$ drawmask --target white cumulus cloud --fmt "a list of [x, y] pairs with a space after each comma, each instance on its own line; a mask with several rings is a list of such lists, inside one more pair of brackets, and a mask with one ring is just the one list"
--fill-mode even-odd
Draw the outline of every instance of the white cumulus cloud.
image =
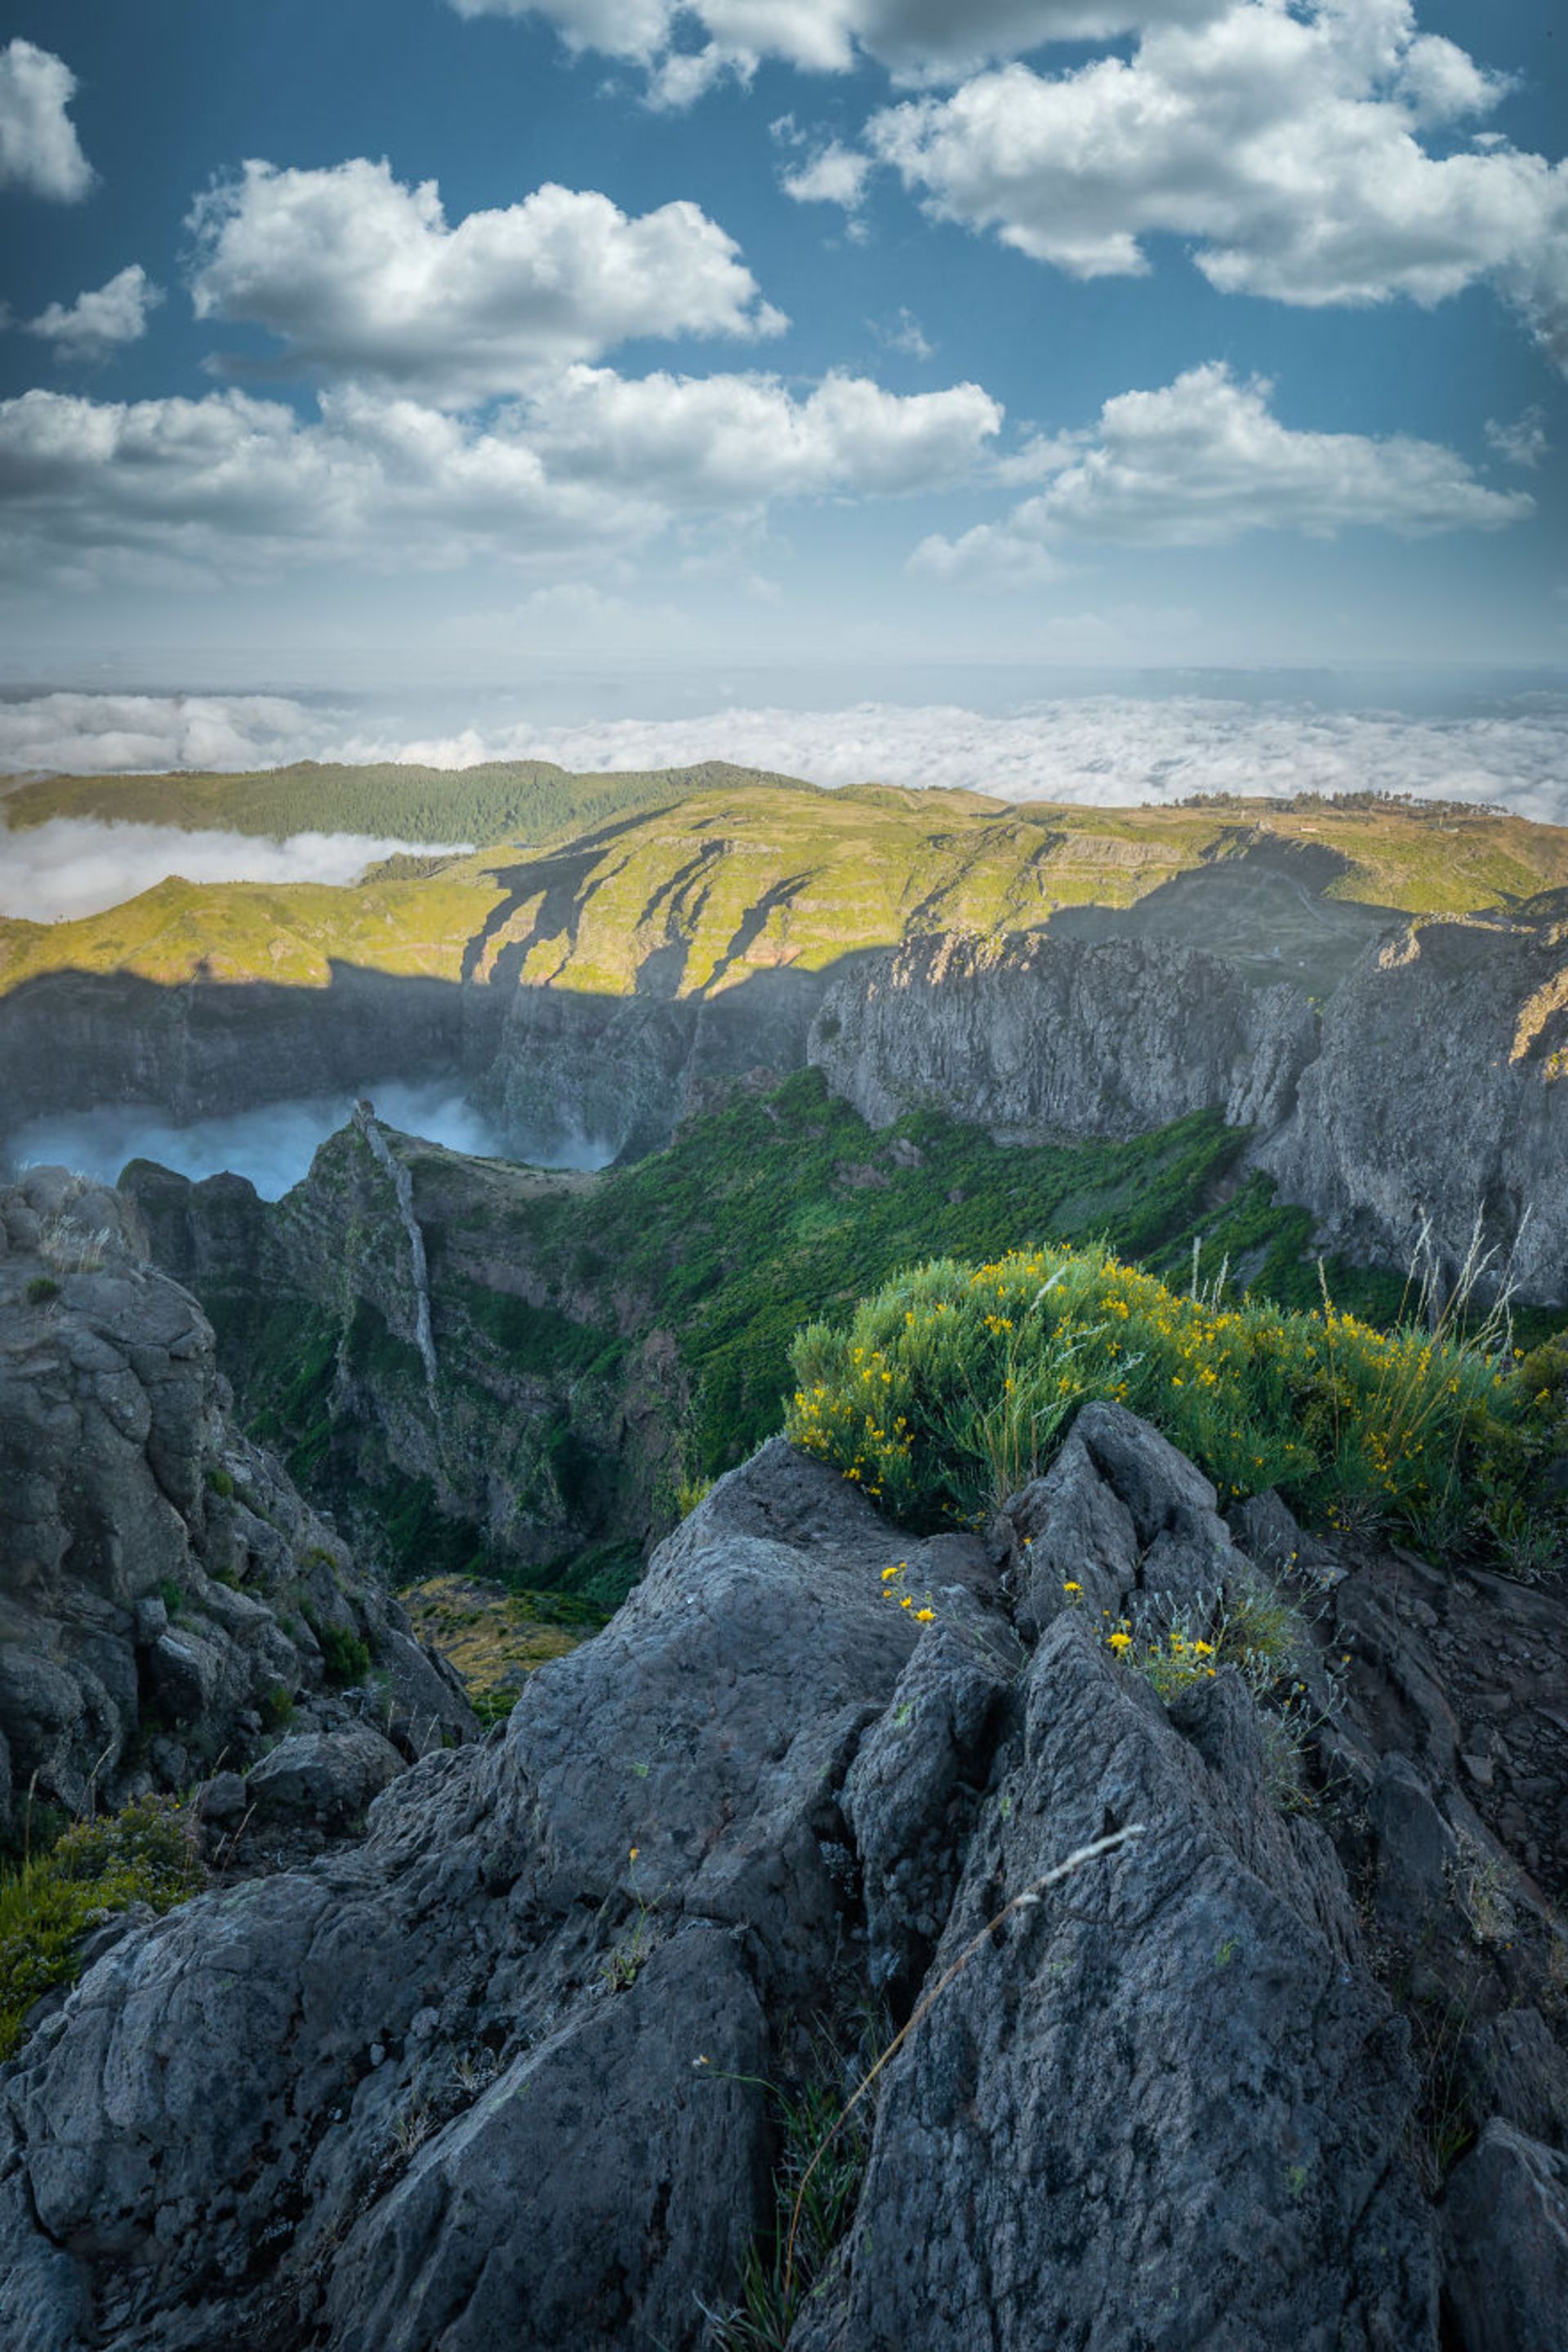
[[[1082, 278], [1148, 272], [1147, 238], [1163, 233], [1191, 240], [1195, 262], [1215, 287], [1304, 305], [1373, 303], [1401, 295], [1428, 305], [1490, 278], [1561, 358], [1568, 357], [1568, 169], [1493, 138], [1454, 145], [1458, 122], [1485, 113], [1507, 87], [1445, 39], [1417, 33], [1409, 0], [1325, 0], [1300, 11], [1276, 0], [1236, 0], [1209, 23], [1148, 29], [1131, 60], [1114, 56], [1052, 75], [1016, 63], [973, 78], [949, 97], [904, 101], [872, 117], [868, 141], [935, 216], [995, 233], [1021, 252]], [[1431, 152], [1422, 135], [1435, 128], [1448, 152]]]
[[16, 38], [0, 50], [0, 187], [15, 186], [37, 196], [62, 202], [79, 201], [89, 192], [95, 179], [67, 110], [77, 87], [76, 77], [60, 58], [24, 39]]
[[853, 214], [860, 205], [871, 167], [870, 159], [834, 140], [806, 162], [784, 173], [781, 183], [784, 193], [795, 201], [832, 203]]
[[[951, 80], [993, 60], [1016, 58], [1049, 41], [1116, 34], [1152, 23], [1191, 23], [1211, 13], [1219, 0], [450, 0], [459, 15], [542, 18], [554, 24], [572, 48], [595, 50], [649, 67], [656, 101], [687, 103], [723, 71], [749, 77], [764, 59], [779, 59], [805, 71], [842, 75], [868, 57], [906, 82]], [[705, 38], [705, 47], [693, 49], [687, 37]]]
[[395, 180], [388, 164], [356, 158], [325, 170], [280, 169], [258, 161], [199, 199], [191, 216], [199, 252], [190, 288], [198, 318], [257, 323], [281, 338], [289, 359], [324, 373], [459, 405], [524, 387], [566, 362], [595, 357], [629, 338], [702, 334], [755, 339], [783, 331], [784, 317], [764, 302], [732, 239], [692, 202], [676, 201], [633, 218], [601, 194], [547, 184], [507, 208], [477, 212], [449, 226], [434, 181], [410, 187]]
[[1007, 466], [1015, 477], [1032, 469], [1048, 478], [1047, 488], [998, 523], [979, 525], [956, 541], [929, 537], [911, 558], [914, 568], [941, 577], [974, 576], [1022, 586], [1053, 575], [1052, 549], [1066, 540], [1146, 545], [1215, 545], [1258, 530], [1289, 530], [1323, 540], [1355, 527], [1376, 527], [1412, 536], [1458, 529], [1498, 530], [1535, 510], [1528, 493], [1490, 489], [1450, 448], [1406, 436], [1381, 437], [1293, 429], [1271, 414], [1267, 382], [1237, 383], [1221, 362], [1188, 371], [1162, 389], [1123, 393], [1107, 401], [1092, 431], [1033, 445]]
[[746, 509], [772, 498], [831, 493], [896, 495], [940, 486], [972, 472], [1002, 424], [1003, 410], [979, 385], [966, 383], [933, 393], [898, 396], [865, 378], [831, 374], [802, 400], [772, 376], [685, 378], [661, 373], [632, 381], [605, 370], [570, 369], [534, 405], [532, 431], [554, 474], [578, 481], [640, 483], [670, 507]]
[[1484, 428], [1488, 444], [1504, 462], [1531, 470], [1537, 469], [1550, 450], [1543, 409], [1532, 404], [1513, 421], [1488, 420]]
[[58, 358], [95, 362], [145, 334], [150, 312], [165, 299], [161, 289], [153, 283], [141, 265], [131, 265], [97, 289], [82, 292], [71, 305], [53, 303], [36, 318], [25, 323], [25, 332], [51, 343]]
[[453, 566], [483, 555], [513, 564], [582, 565], [648, 541], [681, 512], [755, 512], [780, 497], [895, 494], [961, 478], [1000, 427], [1002, 410], [976, 385], [898, 396], [864, 379], [832, 375], [802, 399], [770, 376], [622, 378], [609, 370], [570, 367], [536, 397], [486, 424], [346, 386], [322, 394], [319, 422], [237, 391], [116, 404], [36, 389], [0, 404], [0, 508], [7, 525], [5, 562], [16, 579], [256, 577], [289, 564], [356, 560], [374, 567]]

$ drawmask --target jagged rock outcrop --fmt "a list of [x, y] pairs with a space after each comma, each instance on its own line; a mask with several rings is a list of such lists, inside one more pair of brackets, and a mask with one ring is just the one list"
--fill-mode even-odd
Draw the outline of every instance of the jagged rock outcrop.
[[[429, 1755], [377, 1800], [364, 1844], [226, 1891], [120, 1937], [0, 2078], [0, 2338], [16, 2352], [192, 2352], [218, 2344], [343, 2352], [687, 2352], [735, 2295], [746, 2248], [776, 2223], [770, 2081], [799, 2080], [810, 2021], [854, 2013], [877, 1979], [907, 2018], [923, 1989], [932, 2001], [885, 2073], [858, 2211], [790, 2338], [795, 2352], [1226, 2347], [1237, 2352], [1491, 2352], [1500, 2321], [1473, 2286], [1496, 2263], [1518, 2344], [1545, 2345], [1563, 2166], [1515, 2093], [1527, 2007], [1547, 1940], [1539, 1895], [1503, 1854], [1494, 1862], [1516, 1926], [1487, 1947], [1470, 2000], [1502, 2057], [1478, 2056], [1497, 2117], [1436, 2204], [1424, 2164], [1420, 2055], [1373, 1963], [1394, 1928], [1352, 1893], [1336, 1838], [1356, 1865], [1386, 1674], [1371, 1655], [1335, 1723], [1351, 1794], [1322, 1793], [1320, 1822], [1273, 1801], [1262, 1717], [1231, 1669], [1164, 1704], [1106, 1647], [1098, 1612], [1035, 1591], [1033, 1649], [1012, 1622], [1039, 1549], [1096, 1556], [1116, 1608], [1246, 1567], [1198, 1474], [1130, 1414], [1102, 1407], [1080, 1417], [1072, 1475], [1018, 1496], [985, 1537], [898, 1538], [847, 1485], [776, 1441], [712, 1490], [603, 1635], [534, 1675], [503, 1733], [479, 1748]], [[983, 1936], [984, 1924], [1075, 1844], [1136, 1824], [1142, 1834]], [[1450, 1949], [1457, 1896], [1439, 1874], [1422, 1950]], [[882, 1580], [895, 1562], [933, 1611], [925, 1631]], [[1503, 2243], [1524, 2181], [1537, 2200], [1530, 2239]], [[1426, 1756], [1405, 1763], [1435, 1807], [1450, 1803]], [[1334, 1606], [1372, 1568], [1327, 1588]]]
[[220, 1757], [241, 1763], [298, 1707], [301, 1728], [348, 1725], [354, 1685], [408, 1748], [473, 1733], [472, 1717], [455, 1678], [412, 1639], [401, 1610], [352, 1559], [337, 1534], [304, 1505], [277, 1464], [235, 1428], [216, 1362], [213, 1329], [193, 1297], [146, 1263], [146, 1236], [128, 1199], [58, 1170], [36, 1170], [0, 1197], [0, 1818], [25, 1796], [68, 1810], [189, 1784]]
[[1307, 1000], [1288, 985], [1256, 990], [1230, 965], [1166, 940], [1066, 940], [1037, 933], [989, 940], [952, 934], [917, 940], [835, 983], [813, 1027], [807, 1054], [832, 1087], [877, 1126], [921, 1102], [931, 1102], [1009, 1140], [1042, 1140], [1096, 1135], [1130, 1136], [1215, 1105], [1232, 1124], [1276, 1126], [1290, 1107], [1296, 1078], [1316, 1049], [1316, 1022]]
[[1275, 1178], [1282, 1197], [1311, 1209], [1324, 1244], [1371, 1260], [1406, 1264], [1425, 1228], [1438, 1267], [1458, 1270], [1480, 1221], [1482, 1244], [1510, 1261], [1520, 1296], [1542, 1303], [1568, 1302], [1568, 921], [1558, 897], [1512, 917], [1419, 922], [1367, 949], [1320, 1009], [1291, 986], [1250, 987], [1237, 965], [1152, 936], [1093, 941], [1043, 935], [984, 941], [958, 935], [921, 940], [873, 959], [835, 984], [813, 1026], [807, 1054], [833, 1087], [876, 1124], [927, 1101], [1010, 1140], [1134, 1133], [1205, 1106], [1255, 1132], [1249, 1159]]

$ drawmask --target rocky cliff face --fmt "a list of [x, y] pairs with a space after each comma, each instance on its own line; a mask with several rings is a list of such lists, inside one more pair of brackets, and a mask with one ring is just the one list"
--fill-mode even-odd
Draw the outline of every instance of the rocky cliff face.
[[1461, 1261], [1479, 1216], [1485, 1243], [1510, 1256], [1522, 1297], [1551, 1303], [1568, 1302], [1568, 905], [1556, 905], [1537, 920], [1421, 923], [1366, 954], [1324, 1011], [1321, 1053], [1302, 1075], [1292, 1117], [1258, 1140], [1255, 1155], [1288, 1196], [1310, 1204], [1331, 1238], [1394, 1257], [1406, 1254], [1426, 1218], [1450, 1264]]
[[216, 1368], [213, 1330], [191, 1295], [146, 1263], [146, 1236], [127, 1200], [56, 1170], [38, 1170], [0, 1199], [0, 1827], [29, 1801], [70, 1811], [190, 1785], [221, 1756], [242, 1765], [289, 1719], [301, 1730], [342, 1727], [370, 1708], [408, 1748], [473, 1734], [472, 1717], [455, 1679], [412, 1639], [401, 1612], [354, 1563], [337, 1535], [303, 1504], [277, 1464], [237, 1430]]
[[118, 1105], [153, 1108], [177, 1121], [244, 1110], [262, 1104], [364, 1087], [381, 1078], [413, 1079], [486, 1067], [495, 1045], [488, 992], [461, 991], [455, 983], [337, 967], [329, 986], [225, 985], [204, 976], [163, 985], [124, 973], [58, 972], [26, 983], [0, 1000], [0, 1143], [11, 1129], [41, 1113]]
[[761, 972], [716, 994], [679, 997], [650, 983], [630, 996], [581, 994], [569, 989], [520, 988], [508, 1000], [494, 1060], [476, 1096], [500, 1130], [532, 1157], [570, 1165], [644, 1154], [668, 1143], [676, 1125], [711, 1090], [758, 1067], [782, 1073], [803, 1064], [810, 1024], [828, 983], [821, 972]]
[[516, 1169], [494, 1177], [482, 1163], [429, 1148], [384, 1127], [363, 1101], [349, 1125], [318, 1151], [309, 1180], [276, 1204], [263, 1204], [245, 1180], [224, 1176], [196, 1185], [147, 1163], [133, 1163], [121, 1181], [145, 1223], [158, 1263], [200, 1293], [225, 1328], [225, 1357], [247, 1411], [265, 1410], [312, 1364], [310, 1396], [291, 1429], [314, 1457], [300, 1473], [325, 1469], [335, 1508], [353, 1535], [366, 1495], [380, 1496], [364, 1519], [367, 1535], [418, 1487], [448, 1521], [504, 1560], [537, 1567], [556, 1562], [605, 1536], [647, 1528], [654, 1480], [669, 1477], [675, 1415], [639, 1416], [642, 1392], [680, 1386], [664, 1347], [632, 1351], [612, 1383], [590, 1375], [592, 1354], [614, 1338], [613, 1327], [563, 1362], [528, 1343], [531, 1313], [551, 1331], [560, 1327], [563, 1270], [535, 1244], [514, 1213], [521, 1197], [592, 1180]]
[[1100, 1135], [1131, 1136], [1217, 1104], [1230, 1123], [1276, 1126], [1292, 1105], [1296, 1079], [1316, 1049], [1316, 1022], [1306, 1000], [1286, 985], [1255, 990], [1228, 964], [1167, 940], [1066, 941], [1044, 934], [990, 940], [948, 936], [919, 940], [836, 983], [812, 1031], [808, 1057], [871, 1124], [884, 1124], [920, 1102], [936, 1103], [1007, 1139], [1043, 1140]]
[[[1554, 1949], [1542, 1894], [1458, 1790], [1434, 1610], [1392, 1560], [1347, 1570], [1263, 1505], [1229, 1528], [1192, 1465], [1118, 1407], [1086, 1409], [1056, 1465], [981, 1537], [899, 1538], [839, 1481], [776, 1442], [721, 1484], [668, 1543], [606, 1633], [533, 1677], [501, 1738], [419, 1763], [375, 1803], [364, 1845], [198, 1900], [115, 1945], [0, 2078], [0, 2336], [14, 2352], [186, 2352], [216, 2344], [345, 2352], [688, 2352], [737, 2297], [746, 2250], [787, 2226], [790, 2172], [768, 2084], [797, 2088], [813, 2068], [811, 2020], [845, 2021], [881, 1988], [906, 2034], [884, 2073], [863, 2173], [788, 2335], [795, 2352], [1033, 2352], [1043, 2344], [1277, 2352], [1555, 2352], [1568, 2278], [1568, 2075], [1550, 2018]], [[1272, 1797], [1268, 1725], [1231, 1669], [1164, 1704], [1104, 1643], [1100, 1605], [1152, 1624], [1172, 1606], [1200, 1612], [1264, 1562], [1323, 1619], [1301, 1654], [1302, 1681], [1321, 1691], [1325, 1654], [1353, 1653], [1350, 1691], [1316, 1738], [1313, 1817]], [[1038, 1882], [1070, 1850], [1121, 1830], [1138, 1834], [1058, 1886]], [[1449, 2012], [1458, 1970], [1466, 2000], [1434, 2064], [1410, 2017]], [[881, 1571], [899, 1559], [933, 1612], [924, 1627], [890, 1600]], [[1463, 2080], [1463, 2131], [1429, 2105]]]
[[833, 1087], [877, 1122], [925, 1100], [1014, 1140], [1135, 1130], [1200, 1106], [1222, 1106], [1227, 1121], [1254, 1129], [1253, 1161], [1275, 1176], [1283, 1197], [1311, 1208], [1327, 1244], [1375, 1260], [1405, 1261], [1428, 1219], [1438, 1262], [1459, 1265], [1480, 1218], [1484, 1244], [1510, 1260], [1521, 1297], [1551, 1305], [1568, 1296], [1568, 921], [1553, 901], [1511, 918], [1420, 923], [1366, 949], [1321, 1010], [1289, 985], [1249, 989], [1237, 967], [1169, 940], [934, 940], [873, 960], [834, 987], [814, 1025], [807, 1052]]

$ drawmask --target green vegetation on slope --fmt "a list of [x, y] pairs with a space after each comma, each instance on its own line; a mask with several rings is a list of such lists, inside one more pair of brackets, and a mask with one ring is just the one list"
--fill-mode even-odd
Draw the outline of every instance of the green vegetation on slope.
[[1265, 1302], [1181, 1294], [1100, 1247], [1030, 1249], [979, 1266], [946, 1259], [899, 1276], [839, 1325], [814, 1324], [795, 1342], [788, 1432], [912, 1527], [977, 1521], [1047, 1465], [1068, 1420], [1084, 1401], [1110, 1398], [1152, 1421], [1214, 1480], [1223, 1501], [1277, 1486], [1309, 1522], [1345, 1528], [1385, 1519], [1438, 1545], [1463, 1534], [1495, 1546], [1515, 1505], [1536, 1489], [1546, 1456], [1562, 1437], [1555, 1408], [1481, 1344], [1451, 1328], [1378, 1330], [1326, 1301], [1321, 1311], [1283, 1313]]
[[60, 818], [164, 824], [191, 830], [219, 829], [280, 838], [304, 831], [340, 832], [421, 843], [488, 845], [503, 839], [541, 844], [700, 790], [752, 781], [778, 787], [793, 781], [715, 761], [658, 772], [576, 774], [545, 761], [495, 761], [457, 771], [385, 762], [353, 765], [306, 761], [245, 774], [182, 772], [129, 776], [54, 776], [22, 784], [4, 801], [4, 820], [17, 831]]
[[[671, 1148], [628, 1169], [549, 1187], [529, 1172], [401, 1139], [426, 1240], [447, 1433], [509, 1485], [521, 1512], [557, 1513], [588, 1532], [557, 1563], [510, 1570], [519, 1585], [553, 1585], [610, 1606], [637, 1575], [637, 1536], [674, 1516], [677, 1486], [728, 1469], [781, 1425], [794, 1337], [803, 1324], [851, 1312], [857, 1300], [932, 1252], [993, 1255], [1022, 1244], [1100, 1237], [1174, 1274], [1189, 1267], [1195, 1240], [1206, 1278], [1226, 1260], [1260, 1293], [1308, 1299], [1317, 1275], [1300, 1255], [1309, 1234], [1305, 1213], [1279, 1206], [1260, 1176], [1238, 1187], [1232, 1170], [1246, 1139], [1206, 1112], [1134, 1141], [1006, 1149], [930, 1110], [877, 1134], [807, 1070], [767, 1095], [743, 1093], [681, 1129]], [[399, 1469], [376, 1433], [425, 1413], [421, 1367], [365, 1299], [276, 1297], [238, 1308], [209, 1288], [205, 1297], [257, 1434], [285, 1448], [290, 1472], [341, 1508], [374, 1512], [376, 1545], [400, 1579], [508, 1572], [478, 1528], [445, 1516], [431, 1477]], [[1399, 1284], [1343, 1269], [1347, 1295], [1370, 1312], [1393, 1312]], [[651, 1500], [618, 1435], [635, 1423], [644, 1465], [666, 1465]], [[529, 1295], [497, 1286], [495, 1268]]]
[[[1043, 926], [1063, 910], [1127, 909], [1188, 876], [1226, 885], [1241, 874], [1272, 876], [1299, 909], [1352, 900], [1370, 911], [1342, 923], [1342, 958], [1354, 955], [1379, 909], [1471, 913], [1568, 885], [1568, 831], [1482, 812], [1466, 818], [1400, 806], [1295, 812], [1256, 802], [1237, 809], [1005, 807], [971, 794], [864, 788], [838, 793], [743, 780], [686, 793], [549, 846], [495, 847], [422, 871], [426, 860], [395, 861], [359, 887], [167, 882], [104, 914], [51, 926], [0, 920], [0, 992], [50, 971], [129, 972], [166, 984], [195, 979], [325, 986], [334, 961], [389, 973], [507, 980], [619, 995], [651, 979], [683, 997], [784, 966], [821, 971], [849, 953], [947, 929], [989, 936]], [[1232, 919], [1277, 945], [1278, 906]], [[1187, 896], [1172, 919], [1197, 944], [1205, 934]]]
[[1316, 1278], [1298, 1261], [1308, 1226], [1304, 1213], [1274, 1208], [1267, 1181], [1256, 1177], [1227, 1200], [1227, 1177], [1247, 1139], [1205, 1112], [1133, 1141], [1008, 1148], [934, 1111], [917, 1112], [877, 1134], [806, 1070], [767, 1096], [744, 1096], [684, 1129], [670, 1148], [582, 1192], [521, 1201], [509, 1220], [535, 1258], [563, 1269], [563, 1291], [616, 1296], [623, 1312], [586, 1325], [490, 1293], [489, 1325], [500, 1345], [522, 1351], [532, 1369], [609, 1374], [642, 1328], [671, 1328], [691, 1386], [690, 1470], [710, 1476], [738, 1462], [777, 1426], [794, 1334], [804, 1322], [853, 1302], [903, 1266], [935, 1254], [999, 1251], [1020, 1243], [1105, 1234], [1123, 1252], [1165, 1265], [1184, 1265], [1198, 1236], [1208, 1264], [1246, 1259], [1255, 1280], [1291, 1290]]
[[138, 1902], [163, 1913], [198, 1891], [205, 1877], [179, 1804], [149, 1796], [113, 1816], [85, 1822], [68, 1830], [44, 1857], [26, 1861], [0, 1880], [0, 2063], [12, 2054], [20, 2040], [26, 2013], [44, 1994], [76, 1980], [81, 1940], [89, 1929]]

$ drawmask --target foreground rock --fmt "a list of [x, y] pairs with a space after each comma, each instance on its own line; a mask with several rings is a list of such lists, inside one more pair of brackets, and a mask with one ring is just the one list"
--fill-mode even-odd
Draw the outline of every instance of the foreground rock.
[[[935, 1996], [886, 2074], [858, 2211], [790, 2336], [795, 2352], [1224, 2347], [1238, 2352], [1490, 2352], [1497, 2324], [1472, 2283], [1503, 2265], [1513, 2343], [1545, 2346], [1563, 2169], [1536, 2088], [1557, 2036], [1522, 2000], [1548, 1944], [1530, 1884], [1473, 1828], [1518, 1909], [1507, 1953], [1487, 1953], [1470, 2013], [1493, 2017], [1492, 2050], [1476, 2058], [1496, 2120], [1436, 2204], [1420, 2052], [1374, 1966], [1399, 1931], [1358, 1907], [1329, 1829], [1279, 1804], [1263, 1717], [1230, 1669], [1165, 1706], [1106, 1648], [1098, 1612], [1049, 1590], [1032, 1555], [1092, 1558], [1113, 1607], [1131, 1616], [1255, 1573], [1194, 1471], [1131, 1415], [1103, 1406], [1081, 1414], [1061, 1465], [979, 1537], [899, 1539], [833, 1475], [776, 1442], [721, 1484], [669, 1541], [605, 1633], [533, 1676], [501, 1738], [423, 1759], [375, 1801], [364, 1844], [225, 1892], [121, 1938], [0, 2080], [0, 2339], [16, 2352], [193, 2352], [217, 2345], [358, 2352], [685, 2352], [735, 2298], [747, 2250], [776, 2224], [773, 2084], [809, 2074], [815, 2020], [847, 2023], [880, 1985], [899, 2019]], [[1318, 1807], [1349, 1852], [1364, 1838], [1384, 1683], [1373, 1661], [1333, 1723], [1347, 1794]], [[984, 1937], [984, 1924], [1073, 1845], [1135, 1823], [1143, 1834]], [[1422, 1937], [1439, 1958], [1464, 1933], [1439, 1873]], [[1428, 1758], [1398, 1758], [1428, 1805], [1447, 1805]], [[1538, 2200], [1528, 2244], [1515, 2228], [1521, 2183]], [[930, 1595], [927, 1626], [892, 1594]]]
[[304, 1505], [274, 1460], [239, 1434], [229, 1417], [210, 1326], [191, 1295], [147, 1265], [136, 1213], [119, 1194], [54, 1170], [36, 1170], [0, 1197], [0, 1831], [19, 1805], [79, 1810], [190, 1785], [220, 1765], [243, 1766], [281, 1728], [342, 1730], [371, 1713], [406, 1752], [473, 1734], [473, 1719], [454, 1676], [412, 1639], [400, 1609], [353, 1560], [334, 1532]]

